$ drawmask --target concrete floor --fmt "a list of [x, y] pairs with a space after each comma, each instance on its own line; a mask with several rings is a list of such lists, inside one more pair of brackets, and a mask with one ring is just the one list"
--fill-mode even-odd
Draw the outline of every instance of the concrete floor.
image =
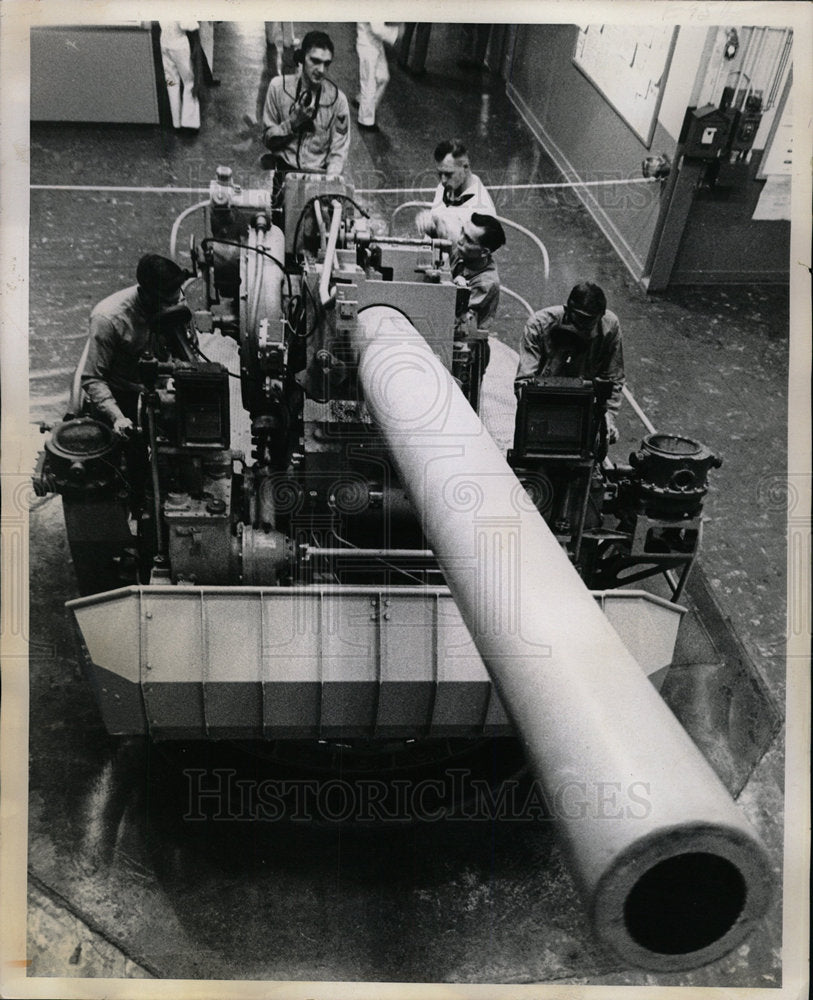
[[[549, 825], [493, 824], [374, 833], [331, 826], [310, 828], [234, 823], [189, 828], [177, 764], [138, 744], [119, 744], [105, 735], [79, 667], [61, 604], [75, 593], [56, 500], [32, 512], [31, 614], [35, 645], [31, 666], [30, 875], [30, 975], [359, 980], [776, 986], [781, 981], [781, 900], [747, 945], [713, 965], [683, 976], [655, 976], [623, 969], [593, 943]], [[542, 236], [553, 263], [547, 286], [529, 244], [513, 236], [499, 258], [503, 282], [537, 307], [563, 301], [574, 282], [587, 277], [600, 283], [623, 324], [628, 383], [656, 426], [700, 439], [725, 458], [704, 511], [708, 518], [696, 599], [713, 610], [715, 645], [773, 721], [784, 703], [785, 505], [778, 488], [786, 476], [788, 289], [776, 287], [683, 288], [656, 298], [641, 293], [571, 192], [547, 191], [499, 197], [497, 210]], [[136, 261], [147, 250], [166, 250], [172, 219], [200, 195], [31, 191], [31, 419], [59, 419], [65, 406], [67, 381], [82, 348], [91, 305], [131, 281]], [[218, 164], [228, 163], [245, 186], [257, 177], [259, 143], [241, 119], [256, 112], [268, 78], [262, 24], [223, 22], [216, 30], [216, 69], [223, 83], [206, 94], [200, 135], [177, 135], [168, 129], [33, 125], [31, 137], [31, 184], [205, 186]], [[396, 69], [379, 111], [380, 134], [353, 134], [348, 173], [359, 187], [433, 184], [431, 150], [440, 138], [454, 134], [468, 141], [475, 170], [487, 184], [558, 180], [555, 169], [535, 144], [495, 80], [472, 78], [454, 65], [461, 43], [457, 26], [436, 27], [426, 77], [418, 81]], [[738, 748], [749, 766], [736, 770], [737, 743], [727, 742], [729, 784], [769, 848], [777, 873], [782, 865], [783, 733], [770, 722]], [[710, 663], [703, 679], [674, 667], [668, 683], [699, 734], [710, 714], [730, 733], [743, 702], [720, 699], [721, 676]], [[335, 79], [351, 97], [357, 84], [352, 25], [335, 25]], [[507, 345], [515, 348], [525, 319], [521, 306], [505, 300], [494, 330]], [[621, 460], [640, 442], [641, 426], [625, 407], [615, 456]], [[385, 218], [407, 195], [368, 199], [373, 211]]]

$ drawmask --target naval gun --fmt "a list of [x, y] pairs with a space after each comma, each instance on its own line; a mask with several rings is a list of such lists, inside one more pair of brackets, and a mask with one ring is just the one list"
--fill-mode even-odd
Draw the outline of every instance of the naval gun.
[[[313, 175], [288, 175], [281, 205], [272, 187], [243, 192], [220, 170], [208, 206], [211, 233], [189, 250], [206, 290], [206, 308], [191, 312], [180, 358], [144, 360], [139, 426], [147, 472], [136, 486], [138, 458], [92, 415], [74, 411], [52, 432], [37, 472], [37, 489], [60, 492], [82, 597], [67, 602], [79, 626], [88, 674], [109, 732], [162, 738], [428, 744], [435, 739], [516, 736], [534, 776], [552, 802], [569, 786], [636, 782], [646, 792], [645, 809], [595, 812], [558, 810], [559, 828], [598, 937], [627, 962], [652, 970], [677, 971], [711, 962], [742, 942], [770, 904], [772, 882], [767, 855], [725, 788], [662, 700], [653, 681], [672, 653], [651, 651], [681, 612], [668, 600], [625, 590], [590, 591], [590, 562], [581, 563], [532, 488], [533, 460], [553, 457], [520, 433], [509, 463], [478, 416], [483, 333], [456, 321], [465, 312], [466, 292], [451, 281], [447, 243], [379, 237], [364, 223], [349, 184]], [[623, 495], [635, 517], [660, 515], [671, 531], [698, 514], [711, 457], [703, 452], [691, 476], [682, 468], [697, 449], [664, 436], [648, 443], [615, 484], [613, 544], [625, 539]], [[691, 492], [690, 510], [669, 504], [669, 495]], [[585, 488], [594, 492], [595, 455]], [[234, 447], [241, 426], [246, 449]]]

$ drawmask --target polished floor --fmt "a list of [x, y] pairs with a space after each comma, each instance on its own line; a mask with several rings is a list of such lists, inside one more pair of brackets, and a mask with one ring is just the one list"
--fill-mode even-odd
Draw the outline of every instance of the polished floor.
[[[517, 825], [399, 830], [384, 841], [364, 830], [280, 828], [252, 823], [185, 825], [173, 765], [105, 737], [81, 674], [61, 606], [75, 588], [66, 559], [58, 503], [48, 502], [32, 513], [32, 727], [29, 876], [31, 889], [30, 954], [32, 975], [145, 975], [158, 977], [771, 986], [781, 977], [780, 901], [746, 946], [712, 966], [681, 976], [655, 976], [623, 969], [593, 943], [551, 830]], [[685, 288], [649, 298], [638, 288], [571, 190], [500, 191], [497, 210], [541, 236], [552, 261], [547, 283], [533, 244], [514, 234], [498, 257], [503, 283], [536, 307], [562, 302], [576, 280], [597, 280], [623, 325], [628, 384], [656, 426], [700, 439], [724, 457], [708, 501], [699, 598], [719, 610], [719, 628], [730, 627], [728, 656], [748, 664], [752, 686], [779, 717], [784, 700], [785, 532], [788, 330], [787, 288], [765, 286]], [[96, 300], [133, 281], [134, 264], [146, 250], [166, 250], [173, 219], [200, 194], [38, 190], [37, 185], [204, 188], [219, 163], [229, 164], [244, 187], [258, 178], [259, 134], [243, 118], [256, 117], [270, 75], [262, 23], [219, 23], [216, 29], [215, 71], [222, 83], [204, 93], [201, 133], [180, 135], [167, 128], [33, 124], [31, 132], [31, 419], [56, 420], [65, 408], [67, 382], [86, 338], [87, 315]], [[415, 78], [392, 65], [392, 79], [379, 109], [377, 135], [353, 131], [348, 173], [360, 189], [434, 186], [431, 152], [438, 139], [457, 134], [470, 148], [474, 169], [488, 185], [560, 180], [493, 77], [458, 69], [462, 30], [452, 25], [434, 28], [425, 78]], [[736, 783], [740, 803], [765, 840], [778, 872], [782, 863], [782, 735], [770, 727], [757, 757]], [[332, 76], [351, 97], [358, 85], [353, 25], [335, 25], [336, 55]], [[516, 347], [525, 318], [521, 305], [505, 298], [494, 331], [508, 347]], [[621, 459], [640, 442], [642, 426], [625, 406], [616, 457]], [[372, 213], [387, 220], [396, 205], [424, 194], [364, 195]], [[742, 699], [713, 701], [723, 729], [742, 711]], [[712, 701], [720, 695], [711, 668], [705, 690]], [[95, 934], [116, 952], [109, 960], [93, 944]], [[75, 933], [76, 948], [53, 947]]]

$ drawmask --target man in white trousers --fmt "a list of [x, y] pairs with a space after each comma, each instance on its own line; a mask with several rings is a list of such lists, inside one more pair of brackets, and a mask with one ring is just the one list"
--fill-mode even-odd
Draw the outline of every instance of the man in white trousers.
[[198, 30], [198, 21], [175, 22], [160, 21], [161, 34], [160, 43], [163, 64], [167, 86], [173, 127], [196, 130], [200, 129], [200, 105], [195, 92], [195, 82], [192, 64], [190, 43], [187, 32]]
[[357, 33], [356, 46], [359, 62], [358, 124], [361, 131], [374, 132], [379, 130], [375, 120], [377, 106], [390, 78], [384, 44], [394, 44], [398, 36], [398, 24], [383, 22], [357, 22]]

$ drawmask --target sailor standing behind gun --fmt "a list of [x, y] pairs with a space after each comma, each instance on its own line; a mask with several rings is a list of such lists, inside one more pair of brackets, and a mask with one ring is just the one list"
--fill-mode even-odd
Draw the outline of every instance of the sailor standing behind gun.
[[519, 348], [519, 363], [514, 384], [517, 395], [525, 384], [533, 381], [537, 376], [574, 377], [589, 380], [602, 379], [612, 383], [612, 390], [606, 405], [607, 442], [611, 444], [619, 439], [615, 419], [620, 406], [625, 379], [621, 331], [618, 317], [606, 308], [606, 298], [602, 288], [590, 282], [582, 282], [572, 289], [566, 305], [552, 306], [536, 312], [526, 325]]
[[263, 114], [263, 142], [274, 155], [274, 168], [284, 173], [291, 171], [326, 172], [331, 177], [340, 175], [344, 169], [350, 145], [348, 100], [345, 95], [326, 75], [333, 59], [334, 45], [329, 36], [323, 31], [313, 31], [306, 34], [294, 57], [300, 68], [296, 75], [277, 76], [271, 81], [266, 96]]
[[431, 207], [416, 215], [416, 225], [419, 231], [434, 238], [456, 239], [464, 223], [471, 219], [472, 214], [476, 212], [494, 217], [497, 213], [490, 195], [478, 176], [472, 173], [467, 148], [458, 138], [439, 142], [433, 153], [439, 181]]
[[456, 331], [459, 337], [468, 341], [479, 377], [484, 373], [490, 358], [490, 349], [487, 336], [479, 333], [496, 314], [500, 296], [500, 280], [498, 270], [492, 255], [506, 243], [505, 233], [499, 221], [492, 216], [474, 212], [469, 220], [464, 223], [450, 255], [450, 267], [455, 284], [469, 289], [470, 293], [466, 311], [456, 317]]
[[467, 309], [478, 327], [482, 327], [496, 314], [500, 293], [500, 278], [492, 254], [502, 247], [506, 241], [504, 230], [496, 218], [475, 212], [463, 225], [450, 255], [450, 266], [455, 283], [471, 290]]

